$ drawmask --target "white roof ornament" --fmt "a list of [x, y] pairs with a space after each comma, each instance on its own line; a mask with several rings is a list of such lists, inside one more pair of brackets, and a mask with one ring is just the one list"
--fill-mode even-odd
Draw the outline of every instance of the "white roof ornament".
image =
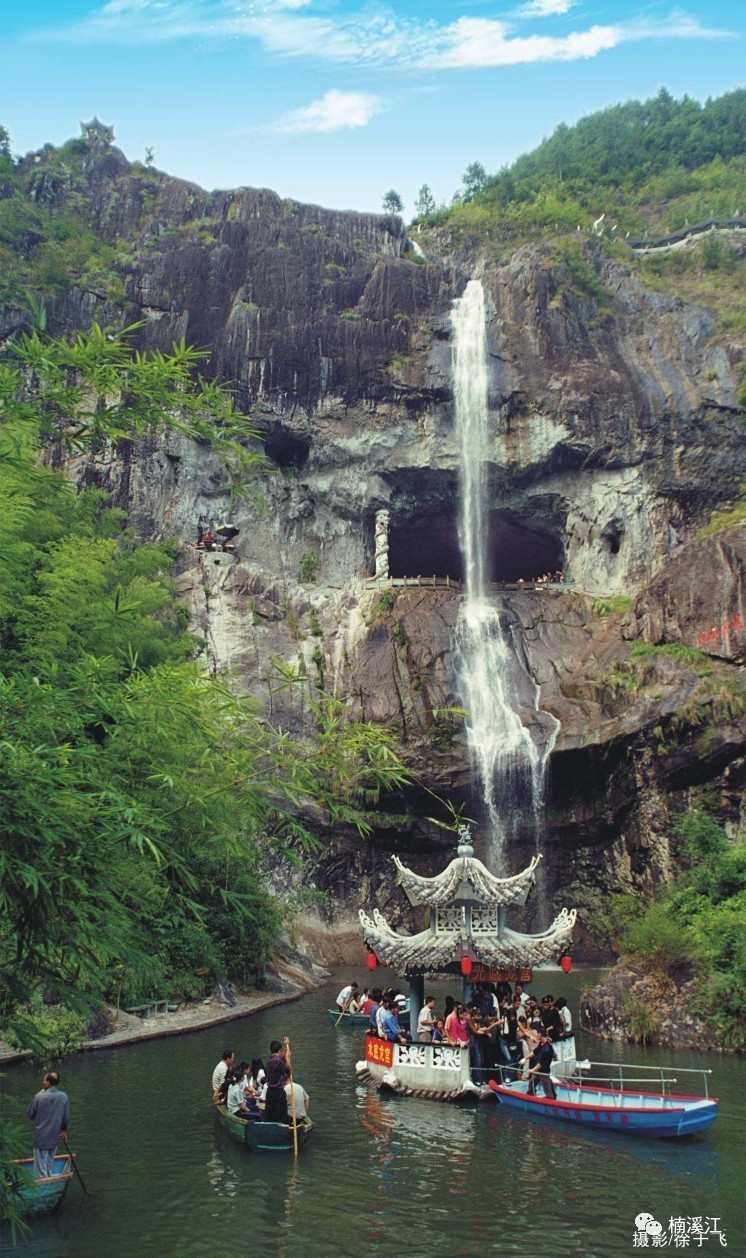
[[570, 945], [577, 912], [563, 908], [547, 930], [535, 935], [522, 934], [505, 927], [504, 908], [512, 904], [524, 904], [533, 886], [541, 856], [537, 855], [521, 873], [509, 878], [497, 878], [475, 856], [468, 829], [463, 825], [459, 830], [457, 855], [438, 876], [428, 877], [417, 875], [394, 856], [398, 881], [413, 905], [424, 905], [430, 908], [428, 928], [414, 935], [402, 934], [392, 928], [377, 908], [371, 917], [362, 909], [359, 914], [364, 940], [381, 962], [404, 974], [449, 974], [465, 955], [492, 969], [539, 966], [553, 960]]
[[535, 871], [542, 859], [541, 855], [533, 857], [529, 866], [520, 873], [510, 878], [502, 879], [495, 877], [480, 860], [474, 857], [471, 845], [463, 842], [459, 843], [457, 856], [440, 874], [430, 878], [417, 875], [403, 865], [398, 857], [393, 857], [398, 873], [398, 881], [413, 905], [444, 905], [458, 899], [466, 899], [499, 906], [523, 902], [535, 881]]

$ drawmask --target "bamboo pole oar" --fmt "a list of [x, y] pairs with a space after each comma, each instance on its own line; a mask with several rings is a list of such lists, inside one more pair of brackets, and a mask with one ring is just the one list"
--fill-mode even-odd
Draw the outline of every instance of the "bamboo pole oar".
[[74, 1155], [66, 1140], [65, 1143], [67, 1152], [70, 1157], [74, 1170], [80, 1182], [84, 1195], [88, 1196], [90, 1193], [80, 1172]]
[[349, 1004], [349, 999], [344, 1005], [338, 1019], [335, 1024], [335, 1029], [339, 1024], [339, 1023], [346, 1012]]
[[[292, 1062], [290, 1060], [290, 1074], [289, 1079], [291, 1090], [291, 1103], [293, 1126], [293, 1138], [294, 1158], [298, 1158], [298, 1142], [297, 1123]], [[287, 1043], [287, 1056], [290, 1057], [290, 1042], [288, 1038]]]

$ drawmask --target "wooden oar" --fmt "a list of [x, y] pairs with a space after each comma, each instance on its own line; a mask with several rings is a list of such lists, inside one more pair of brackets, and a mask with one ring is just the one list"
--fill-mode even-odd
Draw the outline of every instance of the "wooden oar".
[[349, 999], [344, 1005], [338, 1019], [335, 1024], [335, 1029], [338, 1025], [344, 1015], [347, 1011]]
[[[292, 1063], [290, 1061], [290, 1074], [289, 1079], [291, 1090], [291, 1103], [293, 1126], [293, 1138], [294, 1158], [298, 1158], [298, 1145], [297, 1122]], [[290, 1056], [290, 1042], [288, 1038], [287, 1043], [287, 1055]]]
[[90, 1193], [80, 1172], [74, 1155], [66, 1141], [64, 1141], [75, 1172], [80, 1182], [84, 1195], [88, 1196]]

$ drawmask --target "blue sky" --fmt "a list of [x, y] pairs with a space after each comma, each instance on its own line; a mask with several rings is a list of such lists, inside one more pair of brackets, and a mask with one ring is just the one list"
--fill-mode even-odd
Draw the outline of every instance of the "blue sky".
[[210, 188], [248, 185], [274, 188], [282, 195], [334, 207], [378, 211], [383, 194], [392, 186], [401, 193], [409, 216], [420, 185], [429, 183], [437, 200], [450, 199], [470, 161], [481, 161], [490, 172], [531, 148], [558, 125], [614, 102], [653, 95], [662, 84], [678, 97], [686, 93], [701, 100], [743, 84], [745, 59], [744, 4], [729, 0], [616, 0], [591, 4], [580, 0], [428, 0], [185, 0], [0, 0], [3, 40], [0, 122], [9, 129], [16, 153], [69, 139], [93, 113], [115, 126], [117, 142], [131, 159], [144, 157], [146, 146], [153, 146], [157, 167]]

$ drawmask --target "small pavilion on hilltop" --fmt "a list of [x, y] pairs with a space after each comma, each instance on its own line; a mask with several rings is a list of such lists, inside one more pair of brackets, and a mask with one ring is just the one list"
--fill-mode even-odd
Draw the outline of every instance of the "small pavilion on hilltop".
[[114, 139], [114, 127], [103, 124], [95, 115], [89, 123], [80, 122], [81, 132], [81, 138], [85, 139], [91, 148], [105, 148], [112, 144]]
[[570, 945], [577, 912], [563, 908], [550, 927], [540, 934], [530, 935], [511, 930], [505, 924], [505, 911], [510, 904], [524, 905], [533, 885], [541, 856], [534, 857], [528, 867], [514, 877], [498, 878], [475, 856], [468, 829], [461, 826], [456, 856], [438, 876], [420, 877], [402, 864], [398, 857], [393, 857], [398, 873], [397, 880], [414, 906], [424, 905], [430, 910], [428, 927], [414, 935], [401, 934], [392, 928], [376, 908], [371, 919], [362, 909], [359, 914], [365, 943], [377, 960], [408, 978], [410, 989], [410, 1025], [415, 1035], [419, 1013], [424, 1003], [424, 976], [443, 977], [458, 974], [463, 978], [464, 1001], [470, 997], [472, 979], [487, 980], [510, 976], [506, 973], [536, 967], [556, 960]]

